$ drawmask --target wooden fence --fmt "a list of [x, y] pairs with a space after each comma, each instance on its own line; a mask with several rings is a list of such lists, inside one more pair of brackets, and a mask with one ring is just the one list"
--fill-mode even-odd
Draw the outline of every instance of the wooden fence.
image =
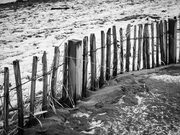
[[[34, 103], [35, 104], [36, 79], [42, 78], [43, 82], [42, 111], [46, 112], [49, 107], [49, 100], [51, 100], [53, 105], [62, 105], [72, 107], [76, 105], [77, 100], [87, 97], [87, 89], [94, 91], [102, 87], [110, 79], [115, 77], [119, 74], [123, 74], [123, 73], [137, 70], [154, 68], [162, 65], [166, 65], [176, 63], [178, 59], [180, 59], [180, 54], [177, 48], [177, 22], [177, 18], [172, 18], [174, 19], [163, 20], [159, 22], [154, 22], [150, 24], [140, 24], [132, 27], [129, 23], [125, 31], [121, 28], [117, 31], [115, 26], [108, 29], [107, 33], [101, 30], [101, 45], [98, 49], [96, 46], [96, 38], [95, 34], [90, 34], [90, 40], [87, 36], [82, 40], [69, 40], [64, 46], [64, 58], [63, 63], [59, 63], [60, 52], [59, 47], [55, 47], [53, 63], [53, 67], [49, 72], [47, 69], [47, 55], [45, 51], [42, 57], [42, 76], [37, 77], [37, 65], [38, 61], [36, 56], [33, 57], [32, 76], [30, 82], [31, 84], [29, 121], [35, 117]], [[18, 132], [19, 135], [23, 135], [24, 121], [24, 100], [23, 102], [21, 75], [19, 61], [17, 60], [13, 62], [13, 63], [16, 86], [9, 90], [9, 70], [6, 66], [4, 69], [4, 93], [3, 116], [3, 134], [5, 135], [9, 133], [9, 125], [8, 121], [9, 117], [9, 101], [10, 103], [9, 94], [10, 90], [17, 90]], [[62, 83], [63, 83], [61, 100], [57, 96], [57, 78], [58, 74], [57, 69], [63, 65], [63, 78]], [[97, 60], [97, 56], [100, 60], [100, 67], [98, 70]], [[51, 77], [50, 85], [48, 82], [48, 77]], [[48, 94], [48, 84], [50, 87], [50, 94]], [[90, 74], [90, 83], [88, 81], [89, 72]], [[88, 64], [90, 64], [90, 72], [88, 69]], [[97, 54], [98, 50], [100, 50], [101, 54]], [[123, 37], [123, 33], [125, 33], [125, 38]], [[179, 58], [176, 57], [178, 52]], [[132, 29], [134, 33], [132, 35]], [[89, 88], [88, 84], [90, 84]]]

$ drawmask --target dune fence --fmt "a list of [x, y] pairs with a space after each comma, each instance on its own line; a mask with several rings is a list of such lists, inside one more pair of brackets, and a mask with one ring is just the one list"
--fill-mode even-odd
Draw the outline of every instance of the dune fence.
[[[180, 59], [180, 49], [178, 45], [180, 37], [178, 26], [180, 26], [180, 19], [176, 17], [167, 20], [155, 21], [156, 22], [134, 25], [128, 24], [126, 29], [121, 28], [117, 31], [116, 26], [109, 28], [107, 32], [101, 31], [101, 40], [96, 42], [96, 35], [92, 33], [90, 37], [86, 36], [81, 40], [76, 39], [68, 40], [68, 42], [64, 44], [64, 55], [63, 62], [60, 63], [60, 54], [59, 47], [55, 47], [54, 50], [53, 67], [48, 72], [47, 67], [47, 55], [45, 51], [42, 57], [42, 75], [37, 77], [37, 67], [38, 59], [35, 55], [33, 58], [32, 71], [32, 75], [29, 81], [22, 83], [21, 80], [21, 73], [19, 60], [13, 61], [14, 74], [16, 86], [10, 89], [9, 86], [9, 67], [4, 67], [4, 96], [0, 97], [3, 99], [3, 107], [2, 113], [3, 117], [3, 126], [2, 131], [4, 135], [6, 135], [12, 132], [9, 121], [11, 111], [17, 111], [17, 124], [16, 128], [18, 135], [23, 135], [23, 131], [25, 124], [25, 119], [32, 120], [38, 116], [45, 117], [49, 109], [55, 107], [74, 107], [77, 103], [77, 101], [87, 97], [87, 90], [95, 91], [107, 84], [109, 80], [114, 78], [118, 75], [126, 72], [137, 71], [145, 69], [150, 69], [161, 66], [176, 64]], [[29, 105], [29, 116], [25, 118], [24, 111], [24, 104], [22, 86], [26, 83], [31, 83], [31, 89]], [[41, 77], [43, 88], [42, 93], [41, 112], [35, 114], [36, 88], [36, 81]], [[10, 109], [10, 104], [9, 91], [16, 90], [17, 100], [17, 108], [13, 109]], [[57, 91], [57, 78], [59, 75], [58, 68], [62, 67], [62, 87], [60, 91]], [[100, 46], [98, 48], [96, 43], [99, 42]], [[61, 95], [57, 97], [57, 93], [61, 93]], [[51, 81], [48, 81], [49, 77]]]

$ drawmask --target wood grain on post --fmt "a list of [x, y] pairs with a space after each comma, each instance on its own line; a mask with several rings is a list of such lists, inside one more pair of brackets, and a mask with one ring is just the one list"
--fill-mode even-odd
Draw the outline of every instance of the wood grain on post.
[[113, 55], [114, 53], [113, 60], [113, 77], [116, 77], [117, 75], [117, 65], [118, 61], [117, 56], [117, 39], [116, 30], [116, 26], [113, 26], [112, 30], [113, 34], [113, 41], [114, 51]]
[[101, 63], [100, 72], [99, 85], [100, 89], [104, 84], [105, 80], [104, 74], [105, 66], [105, 35], [104, 31], [101, 31]]
[[94, 34], [91, 34], [90, 37], [90, 50], [91, 64], [91, 90], [94, 91], [96, 90], [96, 82], [97, 84], [96, 72], [97, 68], [96, 70], [96, 39]]
[[143, 41], [143, 68], [146, 69], [150, 69], [150, 58], [149, 43], [149, 35], [148, 24], [145, 24], [144, 26]]
[[86, 35], [83, 40], [83, 72], [82, 87], [82, 97], [87, 97], [87, 81], [88, 69], [87, 71], [88, 65], [88, 38]]
[[17, 96], [18, 110], [18, 135], [23, 135], [23, 130], [24, 120], [23, 113], [24, 115], [23, 110], [23, 104], [22, 89], [21, 77], [20, 70], [19, 61], [17, 60], [15, 61], [13, 61], [14, 72], [16, 85]]
[[56, 97], [57, 82], [57, 74], [59, 62], [59, 58], [60, 54], [59, 48], [60, 47], [56, 46], [54, 52], [53, 67], [52, 73], [51, 86], [51, 95], [54, 100]]
[[175, 39], [174, 41], [175, 33], [175, 20], [173, 19], [168, 19], [168, 23], [169, 37], [169, 64], [172, 64], [176, 62], [176, 58], [175, 47]]
[[76, 71], [76, 101], [80, 99], [82, 99], [82, 83], [83, 73], [82, 75], [83, 69], [83, 54], [82, 41], [80, 40], [75, 41], [78, 42], [74, 45], [76, 45], [76, 51], [75, 49], [76, 53], [76, 69], [75, 67]]
[[152, 54], [152, 68], [156, 67], [155, 66], [154, 53], [154, 23], [151, 23], [151, 40]]
[[67, 99], [68, 97], [68, 90], [67, 92], [68, 86], [67, 87], [68, 83], [67, 85], [68, 79], [68, 64], [67, 66], [68, 62], [68, 45], [66, 42], [64, 45], [64, 55], [63, 64], [64, 62], [63, 67], [63, 82], [62, 95], [62, 99]]
[[160, 35], [160, 45], [161, 59], [161, 65], [165, 65], [166, 62], [165, 49], [163, 37], [164, 37], [163, 31], [164, 33], [163, 29], [164, 25], [163, 26], [163, 21], [161, 20], [159, 24], [159, 29], [160, 29], [159, 33], [160, 31], [159, 37]]
[[107, 81], [110, 80], [111, 74], [110, 73], [111, 69], [110, 71], [111, 66], [110, 68], [111, 60], [111, 28], [109, 28], [107, 32], [106, 41], [107, 46], [106, 53], [106, 79]]
[[124, 71], [124, 59], [123, 46], [123, 30], [121, 27], [119, 31], [120, 35], [120, 73], [123, 73]]
[[75, 105], [77, 100], [81, 98], [82, 94], [82, 78], [83, 64], [82, 59], [83, 61], [82, 52], [82, 41], [80, 40], [73, 39], [68, 41], [68, 94], [71, 102], [71, 106], [73, 106]]
[[9, 101], [10, 103], [9, 96], [9, 70], [6, 66], [4, 69], [4, 109], [3, 113], [4, 117], [3, 124], [4, 132], [3, 130], [3, 135], [8, 135], [9, 128], [9, 124], [8, 120], [9, 116]]
[[160, 40], [160, 36], [159, 32], [160, 34], [159, 29], [159, 22], [156, 22], [156, 33], [157, 37], [156, 42], [156, 67], [159, 67], [159, 50]]
[[138, 37], [138, 59], [137, 70], [140, 70], [141, 66], [141, 62], [142, 48], [142, 28], [143, 28], [142, 24], [139, 24]]
[[[45, 51], [44, 51], [42, 59], [42, 63], [43, 77], [43, 94], [42, 107], [42, 111], [43, 111], [47, 110], [48, 106], [47, 99], [48, 94], [47, 96], [48, 81], [47, 68], [47, 55]], [[44, 116], [45, 118], [45, 115]]]
[[136, 24], [134, 27], [134, 40], [133, 53], [133, 59], [132, 70], [134, 71], [135, 70], [135, 66], [136, 56], [136, 38], [137, 40], [136, 33]]
[[34, 112], [35, 98], [35, 93], [36, 83], [37, 69], [37, 64], [38, 60], [37, 56], [33, 56], [32, 72], [31, 83], [31, 87], [30, 102], [30, 119], [34, 118]]
[[126, 35], [127, 37], [126, 42], [127, 40], [126, 49], [126, 72], [129, 72], [130, 62], [130, 58], [131, 54], [130, 50], [131, 52], [131, 44], [130, 40], [131, 28], [130, 30], [131, 25], [129, 23], [126, 30]]

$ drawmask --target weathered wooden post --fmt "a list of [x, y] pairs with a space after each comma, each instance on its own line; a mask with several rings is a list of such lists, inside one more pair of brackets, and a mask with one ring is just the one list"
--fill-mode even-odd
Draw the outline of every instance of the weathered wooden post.
[[123, 30], [121, 27], [119, 31], [120, 35], [120, 66], [121, 70], [120, 68], [120, 73], [123, 73], [124, 71], [124, 59], [123, 46]]
[[53, 99], [53, 102], [55, 98], [56, 100], [56, 91], [57, 87], [56, 89], [57, 85], [57, 75], [59, 62], [59, 58], [60, 54], [59, 48], [60, 47], [56, 46], [54, 52], [53, 67], [52, 72], [51, 87], [51, 95]]
[[164, 26], [163, 24], [163, 40], [165, 52], [165, 62], [166, 66], [168, 63], [168, 49], [166, 49], [170, 47], [168, 47], [167, 38], [167, 22], [165, 19], [163, 22]]
[[114, 50], [112, 51], [114, 51], [113, 55], [114, 53], [113, 60], [113, 77], [116, 77], [117, 75], [117, 65], [118, 61], [117, 56], [117, 39], [116, 30], [116, 26], [113, 26], [112, 30], [113, 34], [113, 42]]
[[159, 29], [159, 22], [156, 22], [156, 36], [157, 34], [156, 43], [156, 67], [159, 67], [159, 50], [160, 40], [159, 42], [160, 38], [160, 36], [159, 32], [160, 34]]
[[18, 111], [18, 135], [23, 135], [24, 120], [23, 111], [23, 101], [22, 92], [21, 77], [20, 70], [19, 61], [17, 60], [15, 61], [13, 61], [14, 72], [16, 84], [17, 95]]
[[90, 37], [90, 51], [91, 65], [91, 90], [94, 91], [97, 89], [97, 73], [96, 58], [96, 39], [95, 34], [91, 34]]
[[139, 24], [138, 37], [138, 59], [137, 70], [140, 70], [141, 65], [141, 61], [142, 49], [142, 28], [143, 28], [142, 24]]
[[126, 30], [127, 41], [126, 48], [126, 72], [129, 72], [130, 62], [130, 58], [131, 54], [130, 49], [131, 51], [131, 44], [130, 40], [131, 28], [130, 29], [131, 25], [129, 23]]
[[168, 19], [168, 23], [169, 37], [169, 64], [176, 63], [176, 52], [175, 49], [176, 51], [175, 40], [175, 34], [176, 24], [176, 20], [172, 19]]
[[[42, 63], [43, 77], [43, 96], [42, 107], [42, 111], [43, 111], [47, 110], [48, 106], [47, 99], [48, 94], [47, 96], [48, 81], [47, 68], [47, 56], [45, 55], [47, 55], [45, 51], [44, 51], [42, 59]], [[45, 118], [45, 113], [44, 116]]]
[[105, 81], [104, 73], [105, 67], [105, 35], [104, 31], [101, 31], [101, 63], [100, 72], [99, 85], [100, 89], [102, 87]]
[[64, 45], [64, 55], [63, 64], [64, 62], [63, 67], [63, 81], [62, 96], [63, 101], [64, 100], [68, 98], [68, 90], [67, 92], [68, 86], [68, 45], [66, 42]]
[[68, 93], [72, 106], [74, 106], [75, 105], [77, 100], [82, 98], [82, 76], [83, 64], [82, 59], [83, 61], [82, 48], [82, 41], [80, 40], [73, 39], [68, 41]]
[[164, 36], [163, 31], [164, 33], [163, 29], [164, 25], [163, 26], [163, 21], [161, 20], [159, 24], [159, 29], [160, 29], [159, 33], [160, 39], [160, 45], [161, 59], [161, 65], [165, 65], [166, 63], [165, 49], [164, 38]]
[[148, 26], [147, 22], [144, 26], [143, 42], [143, 68], [146, 69], [150, 69], [150, 58], [149, 43], [149, 33]]
[[135, 70], [135, 66], [136, 54], [136, 38], [137, 40], [136, 33], [136, 24], [134, 27], [134, 40], [133, 53], [133, 59], [132, 70], [134, 71]]
[[32, 72], [31, 83], [31, 87], [30, 102], [30, 120], [34, 118], [34, 112], [35, 98], [35, 94], [36, 82], [37, 68], [37, 64], [38, 60], [37, 56], [33, 56]]
[[82, 97], [87, 97], [87, 81], [88, 69], [87, 71], [88, 65], [88, 38], [86, 35], [83, 40], [83, 71], [82, 86]]
[[4, 117], [3, 124], [4, 132], [3, 130], [3, 135], [8, 135], [9, 129], [9, 124], [8, 120], [9, 116], [9, 101], [10, 103], [9, 96], [9, 70], [6, 66], [4, 69], [4, 109], [3, 113]]
[[152, 54], [152, 68], [156, 67], [155, 66], [154, 55], [154, 23], [151, 23], [151, 40]]
[[111, 60], [111, 28], [109, 28], [107, 32], [106, 41], [107, 46], [106, 53], [106, 79], [107, 81], [110, 80], [111, 75], [110, 71], [112, 70], [110, 70], [111, 66], [110, 68]]
[[[179, 15], [179, 29], [178, 29], [180, 34], [180, 17]], [[180, 48], [179, 50], [179, 64], [180, 62]], [[179, 42], [179, 49], [180, 47], [180, 41]], [[179, 33], [179, 39], [180, 39], [180, 35]]]

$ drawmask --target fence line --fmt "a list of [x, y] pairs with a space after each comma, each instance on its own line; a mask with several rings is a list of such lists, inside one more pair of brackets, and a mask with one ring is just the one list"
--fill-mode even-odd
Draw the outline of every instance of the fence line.
[[[36, 84], [36, 80], [43, 77], [43, 95], [42, 110], [45, 111], [49, 108], [47, 99], [48, 100], [47, 96], [49, 96], [52, 101], [53, 106], [57, 104], [61, 106], [65, 105], [71, 107], [75, 107], [76, 101], [82, 98], [87, 96], [86, 91], [88, 88], [88, 56], [90, 56], [91, 72], [90, 80], [91, 84], [90, 89], [95, 90], [102, 87], [106, 82], [112, 78], [116, 77], [118, 72], [118, 61], [120, 69], [119, 73], [127, 72], [131, 71], [130, 65], [131, 55], [131, 40], [134, 40], [134, 44], [132, 44], [133, 52], [132, 63], [132, 71], [138, 70], [142, 69], [140, 64], [143, 64], [143, 69], [148, 69], [177, 62], [176, 54], [177, 52], [177, 19], [169, 19], [168, 22], [164, 21], [149, 24], [147, 23], [144, 24], [144, 30], [142, 24], [139, 25], [138, 30], [138, 35], [136, 35], [136, 25], [131, 26], [129, 23], [126, 30], [125, 39], [123, 39], [123, 30], [121, 27], [119, 31], [120, 39], [121, 40], [117, 40], [117, 33], [115, 25], [112, 28], [112, 35], [111, 32], [111, 28], [109, 28], [106, 34], [101, 30], [101, 47], [96, 48], [96, 36], [93, 34], [90, 35], [90, 49], [88, 52], [88, 37], [84, 37], [83, 42], [80, 40], [69, 40], [67, 45], [65, 42], [64, 53], [64, 58], [63, 63], [59, 64], [59, 58], [60, 57], [59, 47], [55, 47], [53, 65], [51, 69], [47, 72], [47, 63], [46, 52], [44, 52], [42, 60], [43, 66], [43, 74], [39, 76], [36, 75], [37, 69], [37, 58], [35, 55], [33, 58], [33, 64], [32, 75], [31, 79], [21, 84], [21, 79], [19, 61], [14, 61], [13, 63], [15, 74], [16, 86], [10, 89], [7, 84], [9, 84], [8, 80], [9, 74], [8, 68], [5, 68], [4, 73], [5, 73], [4, 78], [4, 95], [0, 98], [4, 97], [4, 101], [3, 114], [5, 117], [3, 127], [3, 135], [8, 134], [9, 130], [8, 119], [9, 110], [8, 105], [11, 106], [9, 101], [8, 94], [11, 91], [17, 89], [18, 111], [18, 134], [23, 134], [24, 120], [23, 107], [22, 90], [22, 86], [31, 81], [30, 115], [30, 122], [32, 117], [34, 117], [35, 90]], [[60, 102], [56, 94], [57, 86], [57, 69], [62, 66], [63, 66], [62, 102]], [[101, 50], [100, 76], [97, 75], [97, 59], [96, 61], [97, 53], [96, 55], [97, 50]], [[51, 74], [51, 81], [49, 85], [51, 84], [51, 92], [52, 93], [48, 94], [48, 83], [47, 76]], [[126, 40], [126, 52], [124, 57], [124, 46], [123, 44]], [[131, 38], [131, 34], [133, 30], [134, 30], [134, 38]], [[151, 26], [151, 36], [149, 36], [150, 32], [148, 26]], [[113, 57], [111, 56], [111, 51], [113, 48]], [[151, 38], [151, 44], [152, 46], [150, 51], [150, 40]], [[152, 58], [149, 57], [152, 50]], [[137, 59], [137, 66], [135, 66], [135, 62]], [[154, 52], [156, 55], [156, 63], [154, 57], [155, 59]], [[157, 34], [154, 37], [154, 31]], [[118, 59], [118, 53], [121, 58]], [[137, 40], [138, 41], [137, 48], [136, 45]], [[154, 47], [156, 47], [156, 51], [155, 53]], [[153, 63], [150, 63], [151, 58]], [[154, 39], [156, 39], [156, 45], [154, 40]], [[82, 43], [84, 48], [82, 50]], [[112, 57], [114, 59], [111, 63]], [[110, 66], [112, 62], [113, 66]], [[134, 29], [131, 29], [132, 26]], [[111, 46], [113, 47], [111, 50]]]

